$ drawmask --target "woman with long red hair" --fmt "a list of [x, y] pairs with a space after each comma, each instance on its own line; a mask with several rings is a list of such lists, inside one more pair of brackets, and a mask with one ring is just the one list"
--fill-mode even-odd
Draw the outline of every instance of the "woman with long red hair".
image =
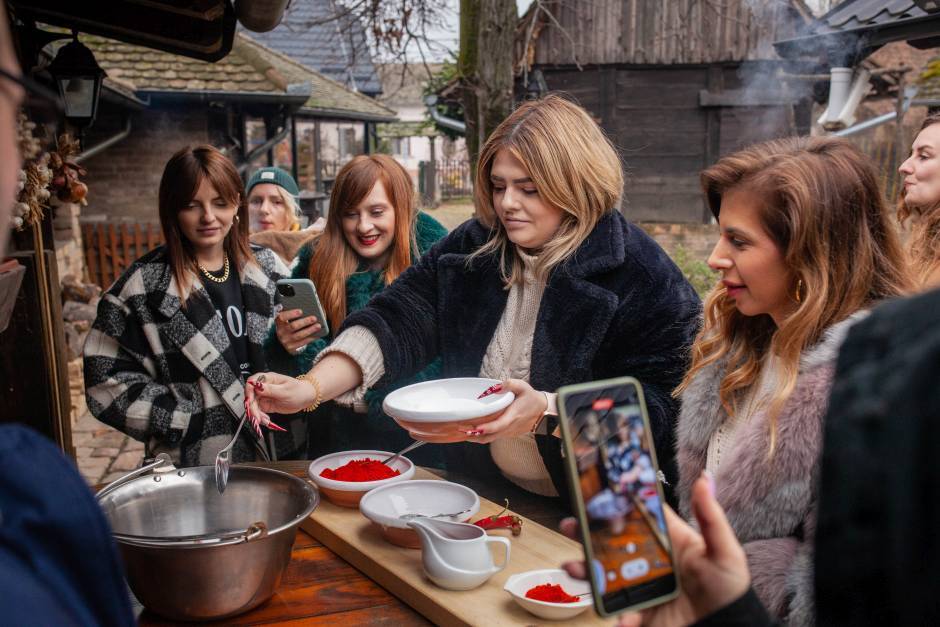
[[[300, 251], [292, 276], [296, 278], [309, 278], [314, 282], [332, 334], [318, 340], [312, 337], [322, 328], [315, 316], [301, 317], [300, 309], [285, 310], [278, 314], [268, 344], [269, 362], [274, 371], [295, 375], [306, 373], [319, 353], [331, 343], [333, 332], [339, 329], [348, 314], [363, 308], [370, 299], [390, 284], [447, 232], [436, 220], [416, 210], [414, 186], [407, 171], [391, 157], [379, 154], [358, 156], [345, 165], [337, 175], [331, 197], [327, 222], [323, 234]], [[396, 387], [437, 376], [439, 365], [435, 362], [416, 376], [367, 393], [365, 406], [348, 408], [330, 402], [308, 417], [308, 457], [338, 450], [379, 448], [385, 450], [396, 450], [409, 441], [408, 436], [383, 414], [381, 405], [385, 395]], [[437, 453], [431, 450], [414, 457], [423, 463], [436, 464]]]

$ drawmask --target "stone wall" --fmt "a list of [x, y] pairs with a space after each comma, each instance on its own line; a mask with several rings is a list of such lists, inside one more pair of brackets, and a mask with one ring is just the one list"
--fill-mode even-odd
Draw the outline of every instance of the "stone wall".
[[[131, 115], [131, 130], [128, 137], [81, 163], [88, 171], [84, 179], [89, 188], [88, 199], [89, 205], [83, 209], [83, 215], [91, 217], [107, 214], [108, 219], [129, 219], [153, 222], [158, 222], [158, 197], [159, 183], [167, 160], [177, 151], [185, 146], [207, 143], [209, 139], [206, 109], [201, 105], [174, 105], [160, 104], [158, 109], [153, 107]], [[123, 117], [112, 115], [95, 121], [96, 137], [88, 142], [89, 147], [123, 129]]]
[[81, 231], [79, 221], [81, 213], [81, 206], [75, 203], [64, 203], [54, 202], [52, 210], [54, 214], [53, 227], [55, 249], [59, 281], [61, 281], [70, 276], [79, 280], [87, 279], [84, 257]]
[[672, 256], [680, 246], [684, 250], [688, 258], [694, 260], [706, 261], [717, 241], [718, 235], [718, 226], [713, 224], [673, 223], [642, 222], [637, 224], [642, 228]]

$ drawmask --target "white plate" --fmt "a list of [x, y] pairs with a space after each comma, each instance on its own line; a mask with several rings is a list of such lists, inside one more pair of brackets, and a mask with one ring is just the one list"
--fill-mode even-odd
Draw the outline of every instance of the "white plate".
[[520, 606], [536, 616], [551, 620], [564, 620], [569, 619], [583, 612], [593, 604], [591, 596], [584, 596], [579, 601], [571, 603], [553, 603], [526, 598], [526, 592], [537, 585], [546, 584], [560, 584], [567, 594], [576, 595], [591, 591], [588, 581], [571, 578], [563, 569], [543, 569], [523, 572], [510, 576], [505, 583], [504, 588]]
[[407, 521], [399, 517], [405, 514], [418, 514], [428, 516], [465, 512], [451, 520], [462, 521], [469, 519], [479, 511], [480, 503], [479, 498], [473, 490], [459, 484], [436, 480], [413, 480], [392, 484], [371, 490], [362, 499], [359, 505], [361, 512], [370, 520], [384, 527], [391, 527], [413, 531], [407, 526]]
[[478, 418], [501, 411], [510, 405], [515, 398], [512, 392], [493, 394], [482, 399], [476, 398], [491, 386], [501, 382], [499, 380], [482, 378], [453, 378], [422, 382], [398, 389], [386, 396], [383, 405], [384, 412], [392, 417], [416, 422], [443, 423]]

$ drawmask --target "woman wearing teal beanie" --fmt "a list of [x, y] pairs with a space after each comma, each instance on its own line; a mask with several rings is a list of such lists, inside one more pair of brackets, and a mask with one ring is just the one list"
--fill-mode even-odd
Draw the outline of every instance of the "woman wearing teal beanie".
[[[337, 174], [324, 233], [299, 251], [292, 278], [310, 278], [314, 282], [332, 333], [339, 329], [347, 315], [364, 307], [370, 299], [393, 281], [436, 242], [447, 234], [446, 229], [427, 214], [416, 211], [414, 186], [408, 173], [397, 161], [385, 155], [361, 155], [348, 162]], [[413, 378], [397, 382], [384, 389], [370, 391], [366, 396], [367, 407], [344, 407], [335, 403], [328, 403], [306, 416], [308, 427], [308, 455], [311, 459], [332, 451], [355, 449], [399, 450], [411, 440], [382, 410], [382, 399], [393, 389], [439, 376], [440, 364], [435, 362]], [[286, 310], [278, 314], [266, 345], [269, 363], [274, 371], [296, 376], [308, 372], [316, 357], [332, 340], [332, 334], [320, 339], [311, 337], [321, 328], [315, 316], [301, 317], [300, 310]], [[442, 456], [435, 446], [426, 446], [411, 457], [418, 463], [440, 467]]]
[[258, 170], [251, 176], [246, 185], [246, 194], [249, 211], [251, 232], [266, 231], [296, 231], [300, 229], [299, 190], [297, 183], [289, 173], [279, 167], [266, 167]]

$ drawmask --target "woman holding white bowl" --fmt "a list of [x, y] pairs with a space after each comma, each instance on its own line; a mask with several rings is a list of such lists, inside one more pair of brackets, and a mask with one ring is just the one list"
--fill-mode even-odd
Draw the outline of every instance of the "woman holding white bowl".
[[648, 236], [625, 220], [617, 209], [623, 185], [622, 166], [612, 145], [585, 109], [554, 95], [540, 100], [523, 103], [494, 131], [480, 152], [475, 189], [476, 218], [466, 222], [436, 245], [365, 308], [348, 316], [337, 339], [320, 354], [312, 370], [298, 379], [267, 373], [252, 376], [250, 403], [264, 422], [267, 412], [292, 413], [330, 399], [356, 401], [370, 388], [413, 374], [440, 356], [443, 377], [484, 377], [502, 381], [503, 390], [515, 393], [514, 401], [490, 423], [464, 427], [465, 440], [489, 447], [450, 447], [456, 458], [447, 460], [449, 469], [498, 473], [529, 492], [554, 497], [565, 490], [553, 390], [563, 385], [629, 374], [643, 382], [657, 453], [667, 477], [674, 474], [673, 431], [678, 406], [670, 394], [684, 374], [690, 344], [699, 324], [700, 300], [679, 270]]

